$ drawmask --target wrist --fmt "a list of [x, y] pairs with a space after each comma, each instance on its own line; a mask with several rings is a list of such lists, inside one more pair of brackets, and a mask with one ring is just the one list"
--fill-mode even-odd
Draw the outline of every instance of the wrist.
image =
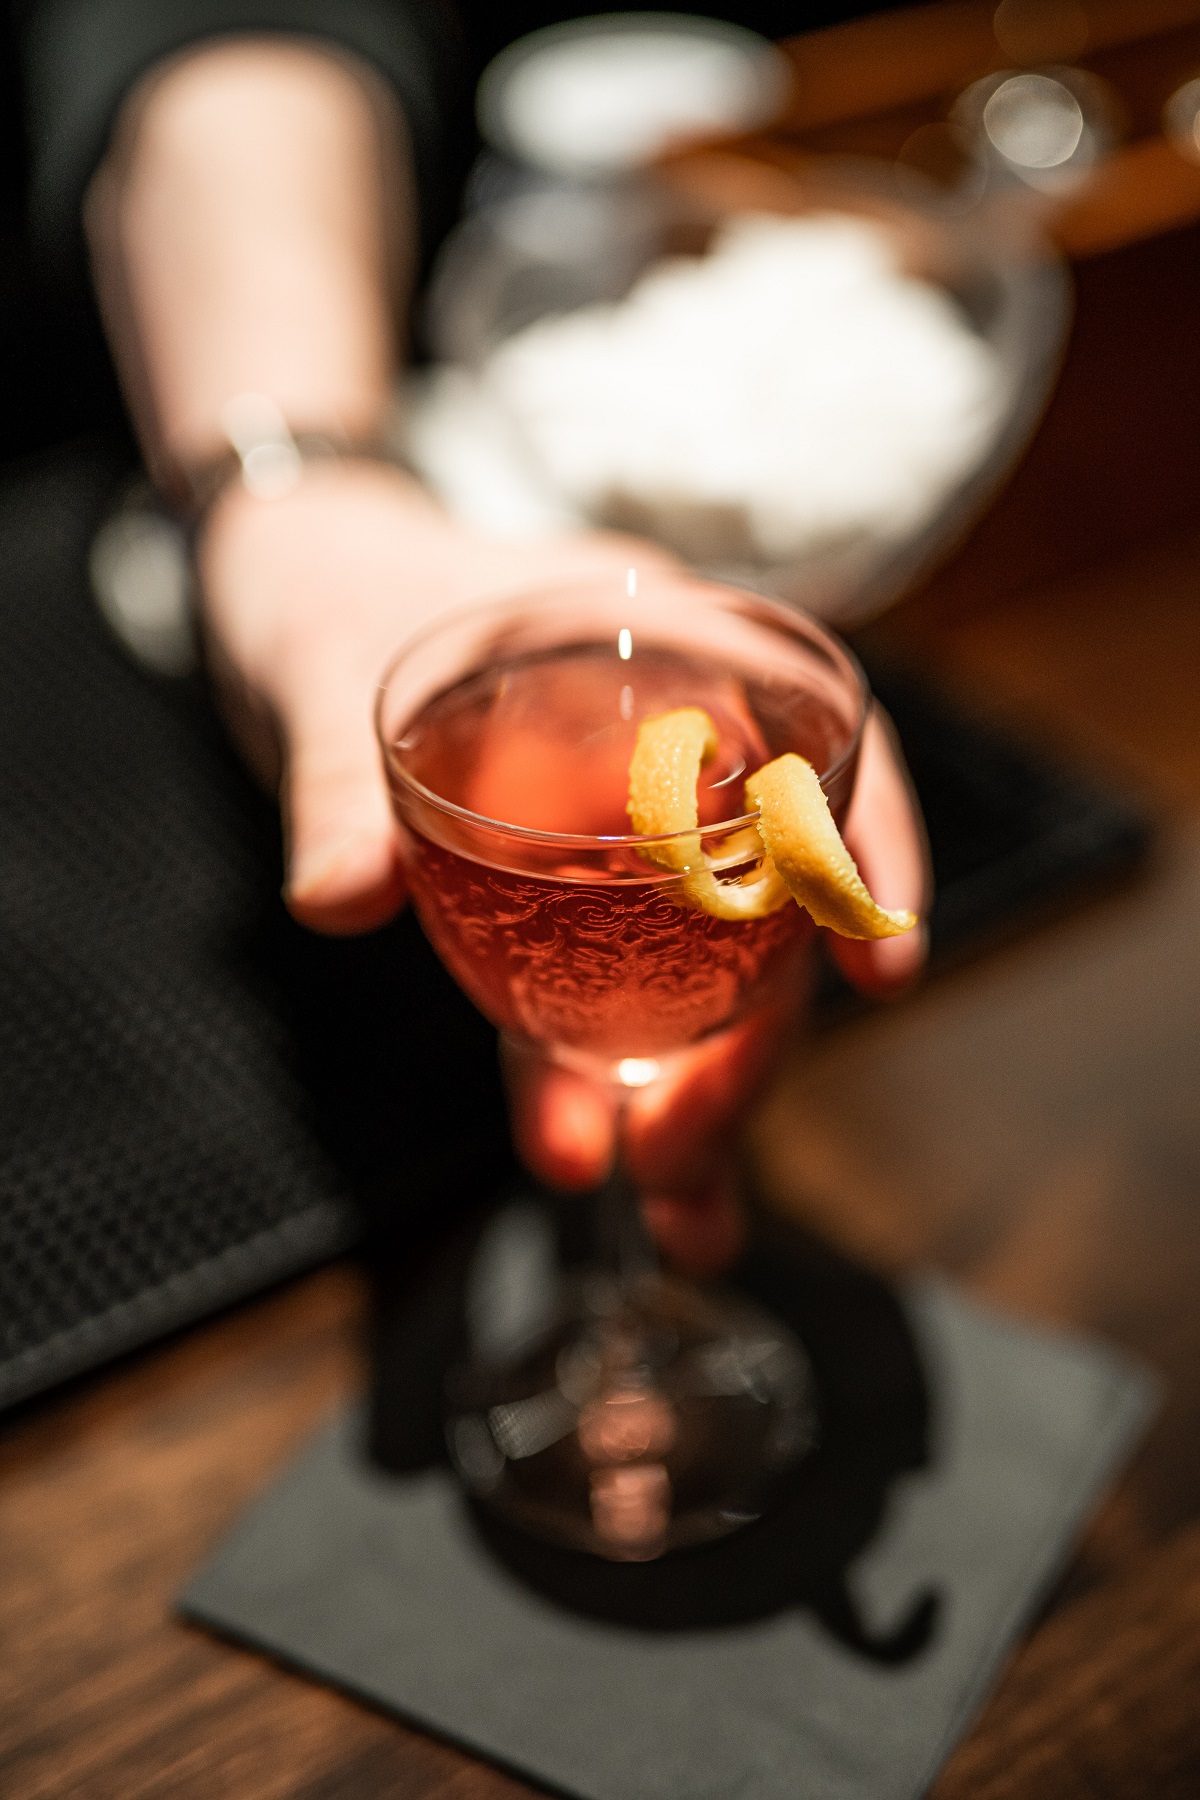
[[227, 490], [241, 491], [254, 500], [270, 503], [285, 498], [300, 487], [307, 468], [312, 464], [354, 462], [396, 467], [396, 460], [381, 430], [350, 433], [338, 423], [310, 428], [292, 425], [275, 399], [258, 392], [234, 396], [221, 410], [219, 445], [206, 457], [177, 460], [171, 474], [172, 500], [192, 521], [196, 529]]
[[223, 483], [192, 521], [190, 537], [197, 596], [207, 611], [216, 591], [273, 591], [281, 578], [290, 589], [299, 582], [306, 591], [317, 564], [327, 571], [332, 558], [344, 559], [386, 534], [388, 540], [427, 539], [431, 529], [438, 535], [449, 527], [443, 510], [412, 473], [390, 460], [350, 453], [302, 460], [299, 482], [274, 499], [259, 498], [238, 478]]
[[85, 217], [102, 309], [148, 462], [162, 488], [179, 498], [179, 473], [224, 451], [218, 409], [225, 396], [250, 388], [272, 394], [296, 429], [333, 429], [357, 441], [372, 437], [386, 418], [398, 349], [396, 323], [408, 281], [405, 248], [416, 227], [403, 118], [366, 69], [309, 44], [243, 37], [196, 47], [155, 67], [125, 104], [108, 153], [89, 191]]

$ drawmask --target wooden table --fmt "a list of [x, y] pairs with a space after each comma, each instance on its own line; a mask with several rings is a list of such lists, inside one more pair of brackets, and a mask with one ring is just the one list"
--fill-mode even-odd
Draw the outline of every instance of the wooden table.
[[[1148, 1359], [1168, 1381], [1164, 1413], [1090, 1529], [1076, 1562], [935, 1789], [939, 1800], [1136, 1800], [1200, 1794], [1200, 967], [1196, 922], [1200, 915], [1200, 535], [1187, 521], [1194, 506], [1200, 243], [1184, 235], [1088, 264], [1081, 284], [1079, 329], [1060, 395], [1035, 450], [1002, 503], [948, 568], [876, 632], [978, 704], [1133, 781], [1158, 803], [1164, 820], [1161, 850], [1147, 879], [932, 982], [912, 999], [793, 1048], [751, 1126], [751, 1145], [774, 1200], [868, 1262], [891, 1272], [931, 1264], [1017, 1314], [1093, 1328]], [[480, 1800], [532, 1790], [449, 1748], [174, 1620], [170, 1599], [187, 1574], [317, 1424], [360, 1381], [364, 1284], [351, 1265], [331, 1268], [22, 1411], [0, 1428], [0, 1791], [7, 1800], [303, 1796], [305, 1800]]]

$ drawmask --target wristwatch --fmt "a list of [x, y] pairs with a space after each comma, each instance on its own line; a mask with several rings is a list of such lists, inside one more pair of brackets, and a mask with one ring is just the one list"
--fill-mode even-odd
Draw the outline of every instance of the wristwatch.
[[300, 485], [305, 465], [313, 461], [364, 460], [395, 465], [397, 460], [381, 437], [359, 438], [326, 430], [293, 430], [277, 401], [262, 393], [249, 392], [232, 397], [221, 409], [220, 424], [229, 448], [210, 461], [184, 471], [185, 507], [195, 527], [226, 488], [238, 480], [250, 494], [265, 500], [281, 499]]
[[306, 464], [317, 461], [362, 460], [397, 464], [383, 439], [357, 440], [337, 432], [293, 430], [278, 403], [265, 394], [249, 393], [233, 397], [221, 411], [221, 426], [230, 447], [202, 465], [179, 470], [169, 495], [156, 491], [143, 476], [130, 485], [98, 529], [89, 558], [91, 585], [99, 610], [116, 637], [140, 664], [161, 674], [182, 675], [196, 665], [193, 554], [196, 535], [213, 504], [232, 483], [240, 481], [248, 492], [266, 501], [284, 497], [299, 484]]

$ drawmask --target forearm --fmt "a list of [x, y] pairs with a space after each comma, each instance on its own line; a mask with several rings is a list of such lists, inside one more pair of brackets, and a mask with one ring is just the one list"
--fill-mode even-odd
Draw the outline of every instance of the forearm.
[[368, 437], [377, 431], [388, 402], [397, 353], [397, 326], [411, 273], [415, 213], [400, 109], [368, 73], [303, 44], [239, 41], [203, 48], [152, 74], [128, 100], [110, 150], [88, 193], [86, 224], [98, 292], [119, 370], [150, 468], [165, 483], [225, 448], [219, 414], [230, 397], [249, 391], [269, 394], [293, 425]]

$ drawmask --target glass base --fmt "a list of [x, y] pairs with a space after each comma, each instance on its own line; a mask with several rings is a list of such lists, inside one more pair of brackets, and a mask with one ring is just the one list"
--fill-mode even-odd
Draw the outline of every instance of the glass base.
[[808, 1359], [792, 1333], [758, 1307], [649, 1270], [621, 1280], [599, 1271], [577, 1281], [549, 1330], [502, 1363], [466, 1362], [448, 1379], [448, 1443], [466, 1489], [481, 1503], [536, 1538], [617, 1560], [641, 1561], [727, 1535], [761, 1515], [774, 1480], [803, 1456], [814, 1442], [817, 1414]]

